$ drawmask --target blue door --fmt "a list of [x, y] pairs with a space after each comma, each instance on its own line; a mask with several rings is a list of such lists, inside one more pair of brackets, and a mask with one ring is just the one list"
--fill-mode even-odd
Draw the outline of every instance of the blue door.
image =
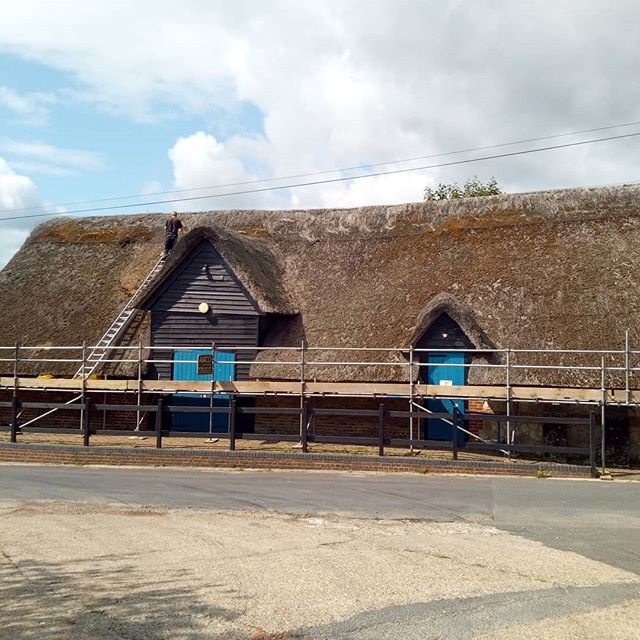
[[[212, 414], [213, 418], [210, 425], [209, 413], [180, 413], [174, 412], [171, 419], [172, 429], [179, 431], [209, 431], [223, 433], [228, 431], [228, 416], [224, 414]], [[211, 375], [197, 373], [197, 360], [199, 355], [211, 355], [211, 350], [187, 350], [174, 352], [173, 380], [194, 381], [211, 381]], [[235, 356], [232, 352], [216, 351], [213, 379], [217, 381], [230, 381], [235, 379]], [[212, 398], [207, 394], [189, 393], [172, 396], [172, 403], [177, 406], [209, 406]], [[227, 407], [230, 401], [230, 396], [226, 394], [219, 394], [214, 397], [213, 407]]]
[[[428, 362], [441, 366], [427, 366], [428, 377], [427, 383], [437, 385], [465, 385], [465, 367], [456, 365], [463, 365], [465, 361], [465, 354], [453, 352], [434, 352], [428, 354]], [[452, 434], [452, 425], [441, 419], [428, 419], [426, 423], [426, 439], [435, 440], [451, 440]], [[438, 413], [452, 413], [455, 405], [460, 412], [464, 412], [464, 400], [433, 399], [428, 401], [427, 408], [431, 411]], [[464, 432], [457, 430], [458, 444], [464, 443], [465, 438]]]

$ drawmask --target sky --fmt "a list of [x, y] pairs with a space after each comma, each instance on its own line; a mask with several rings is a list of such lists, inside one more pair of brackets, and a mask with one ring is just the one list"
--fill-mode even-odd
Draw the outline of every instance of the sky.
[[[640, 57], [640, 4], [635, 0], [527, 0], [263, 0], [112, 0], [0, 1], [0, 219], [48, 211], [59, 215], [92, 205], [67, 204], [130, 195], [114, 203], [131, 205], [115, 213], [178, 210], [323, 208], [421, 201], [425, 186], [495, 177], [506, 191], [525, 191], [640, 181], [639, 137], [497, 160], [325, 184], [160, 205], [132, 205], [170, 197], [151, 195], [159, 192], [213, 187], [208, 190], [186, 191], [173, 197], [224, 193], [223, 185], [393, 161], [640, 120], [640, 83], [636, 65]], [[0, 267], [13, 255], [35, 225], [50, 218], [6, 219], [0, 239]], [[556, 140], [557, 143], [639, 131], [638, 126]], [[479, 152], [432, 159], [426, 164], [483, 155]], [[424, 161], [384, 165], [383, 170], [422, 165]], [[342, 171], [321, 177], [351, 177], [355, 172]], [[279, 180], [268, 185], [285, 185], [296, 180]], [[535, 147], [532, 143], [503, 151]]]

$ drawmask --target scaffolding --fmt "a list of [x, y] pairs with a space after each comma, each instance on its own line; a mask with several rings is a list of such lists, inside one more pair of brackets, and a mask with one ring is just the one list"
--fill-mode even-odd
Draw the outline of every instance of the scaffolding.
[[[100, 379], [86, 375], [67, 377], [37, 377], [64, 363], [69, 369], [84, 370], [87, 354], [98, 348], [85, 345], [65, 346], [18, 345], [0, 347], [0, 367], [13, 375], [0, 376], [0, 391], [11, 392], [13, 399], [0, 405], [12, 407], [14, 431], [18, 428], [20, 406], [41, 407], [45, 412], [19, 425], [22, 429], [60, 409], [79, 410], [80, 428], [84, 429], [88, 418], [87, 399], [90, 394], [136, 394], [136, 430], [149, 411], [158, 415], [156, 405], [144, 404], [143, 399], [149, 394], [160, 396], [197, 393], [210, 398], [209, 414], [210, 424], [214, 413], [213, 401], [216, 396], [229, 397], [230, 404], [243, 397], [295, 397], [299, 398], [300, 441], [306, 440], [311, 421], [306, 402], [313, 398], [369, 398], [383, 402], [387, 399], [407, 401], [408, 446], [412, 449], [416, 441], [415, 424], [425, 419], [424, 413], [437, 417], [478, 442], [478, 446], [495, 444], [473, 432], [454, 416], [435, 414], [426, 407], [427, 400], [480, 400], [486, 404], [499, 403], [505, 407], [503, 421], [506, 426], [506, 438], [500, 451], [507, 455], [517, 450], [516, 438], [517, 428], [522, 419], [513, 413], [514, 405], [522, 403], [582, 406], [588, 411], [599, 411], [602, 436], [601, 449], [602, 453], [601, 468], [605, 468], [605, 432], [606, 412], [609, 407], [640, 407], [640, 389], [631, 385], [640, 370], [635, 364], [639, 361], [640, 351], [633, 351], [626, 331], [623, 349], [438, 349], [357, 347], [310, 347], [304, 343], [289, 347], [224, 346], [224, 351], [235, 353], [234, 365], [287, 366], [299, 371], [297, 379], [216, 380], [214, 374], [216, 362], [216, 345], [188, 346], [191, 351], [208, 351], [211, 355], [211, 376], [209, 380], [172, 380], [150, 379], [144, 374], [158, 364], [172, 365], [177, 361], [164, 355], [187, 347], [176, 345], [119, 347], [123, 352], [135, 352], [135, 357], [104, 358], [101, 364], [127, 364], [135, 367], [136, 377]], [[488, 384], [431, 384], [424, 382], [423, 367], [463, 367], [466, 379], [472, 371], [488, 370], [501, 381]], [[360, 378], [367, 378], [366, 370], [393, 368], [399, 381], [318, 381], [314, 367], [329, 371], [335, 367], [356, 367]], [[66, 403], [19, 403], [20, 391], [67, 391], [74, 396]], [[572, 374], [589, 380], [589, 384], [570, 386], [514, 383], [514, 375], [525, 381], [541, 371], [547, 380]], [[429, 362], [429, 353], [463, 353], [465, 358], [462, 364]], [[285, 359], [269, 358], [270, 351], [288, 355]], [[567, 360], [581, 360], [581, 364], [566, 364]], [[197, 360], [180, 360], [184, 363], [198, 364]], [[26, 366], [31, 375], [23, 374]], [[104, 401], [102, 407], [113, 407]]]
[[[66, 346], [0, 346], [0, 368], [13, 373], [0, 377], [0, 389], [46, 389], [138, 393], [152, 392], [251, 395], [293, 395], [302, 397], [325, 396], [406, 398], [410, 403], [417, 399], [481, 400], [506, 402], [508, 415], [513, 402], [524, 402], [639, 407], [640, 389], [631, 385], [632, 377], [640, 372], [640, 367], [633, 365], [634, 360], [640, 360], [640, 351], [631, 351], [627, 334], [625, 350], [502, 349], [478, 349], [343, 347], [309, 347], [304, 343], [294, 347], [224, 346], [224, 351], [236, 354], [233, 365], [284, 366], [295, 367], [299, 373], [296, 379], [258, 379], [219, 381], [212, 378], [206, 381], [178, 381], [145, 378], [145, 371], [158, 364], [176, 364], [174, 358], [154, 357], [155, 352], [171, 353], [180, 350], [211, 352], [214, 369], [217, 361], [215, 345], [190, 346], [175, 345], [118, 347], [122, 351], [135, 352], [136, 357], [104, 358], [102, 365], [130, 364], [136, 369], [136, 376], [131, 378], [99, 378], [95, 376], [51, 377], [46, 375], [54, 364], [81, 365], [86, 361], [86, 353], [96, 348], [88, 345]], [[489, 369], [499, 373], [503, 382], [486, 384], [440, 385], [423, 382], [420, 372], [426, 368], [455, 367], [467, 371]], [[354, 367], [364, 371], [371, 367], [405, 370], [405, 375], [396, 376], [407, 381], [318, 381], [311, 371], [313, 367]], [[513, 375], [517, 372], [529, 373], [542, 370], [549, 379], [554, 374], [585, 373], [600, 383], [571, 386], [513, 383]], [[331, 359], [315, 359], [314, 354], [327, 352], [357, 354], [381, 353], [396, 356], [399, 360]], [[461, 364], [428, 362], [429, 353], [463, 353], [467, 359]], [[242, 353], [255, 354], [283, 351], [291, 356], [285, 360], [243, 358]], [[558, 358], [555, 364], [522, 363], [522, 356], [533, 355]], [[563, 363], [566, 357], [588, 357], [593, 363], [568, 365]], [[27, 376], [19, 371], [25, 364], [32, 370]], [[181, 360], [182, 364], [197, 364], [198, 360]], [[78, 358], [66, 357], [69, 352], [78, 352]], [[519, 356], [521, 361], [514, 364], [514, 356]], [[65, 357], [55, 357], [64, 351]], [[43, 352], [47, 357], [35, 355]], [[493, 357], [495, 362], [485, 361]]]

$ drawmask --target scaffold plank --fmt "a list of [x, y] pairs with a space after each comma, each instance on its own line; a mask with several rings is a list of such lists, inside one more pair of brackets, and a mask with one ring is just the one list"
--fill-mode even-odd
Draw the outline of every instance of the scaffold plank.
[[[278, 381], [248, 380], [244, 381], [215, 382], [213, 388], [216, 393], [245, 394], [249, 395], [278, 394], [299, 396], [302, 392], [309, 396], [327, 395], [345, 396], [409, 398], [408, 385], [403, 383], [323, 382], [306, 382]], [[508, 390], [502, 385], [468, 385], [460, 386], [417, 384], [413, 386], [413, 398], [425, 397], [464, 398], [495, 400], [506, 400], [508, 396], [515, 401], [519, 400], [552, 402], [554, 401], [599, 403], [603, 398], [603, 390], [594, 388], [580, 388], [513, 386]], [[82, 379], [54, 378], [37, 378], [0, 376], [0, 388], [37, 389], [80, 391], [84, 386]], [[211, 392], [212, 382], [205, 381], [142, 380], [140, 384], [140, 391], [150, 393], [166, 393], [187, 392], [207, 394]], [[133, 392], [138, 391], [138, 381], [130, 379], [111, 379], [107, 380], [85, 380], [84, 387], [87, 391], [102, 391]], [[640, 404], [640, 390], [635, 390], [609, 389], [604, 392], [606, 402]]]

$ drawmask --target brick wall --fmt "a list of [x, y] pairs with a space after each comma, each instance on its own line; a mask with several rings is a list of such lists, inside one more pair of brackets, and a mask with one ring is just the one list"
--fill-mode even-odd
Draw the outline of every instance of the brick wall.
[[[254, 429], [256, 433], [273, 433], [290, 434], [294, 435], [299, 433], [300, 423], [299, 417], [294, 415], [262, 414], [255, 415]], [[280, 407], [295, 408], [300, 408], [300, 399], [293, 397], [275, 397], [264, 396], [260, 397], [256, 397], [255, 406], [263, 408]]]
[[[375, 437], [378, 433], [378, 417], [324, 416], [316, 416], [314, 426], [318, 435], [349, 435]], [[311, 398], [307, 401], [310, 407], [330, 409], [360, 409], [377, 410], [380, 404], [384, 404], [385, 410], [392, 411], [409, 411], [409, 400], [389, 398], [380, 399], [370, 398]], [[300, 422], [298, 416], [286, 415], [269, 414], [256, 416], [256, 433], [280, 433], [295, 434], [300, 432]], [[409, 418], [385, 418], [385, 431], [390, 437], [405, 438], [409, 436]], [[256, 407], [300, 407], [299, 398], [276, 397], [256, 398]], [[492, 409], [484, 404], [483, 400], [468, 400], [467, 411], [475, 413], [493, 413]], [[486, 423], [479, 420], [470, 420], [465, 427], [473, 433], [479, 433]], [[421, 424], [415, 419], [414, 424], [414, 436], [424, 435], [424, 430], [419, 434]]]
[[466, 460], [433, 460], [403, 457], [380, 457], [325, 454], [294, 454], [267, 452], [245, 452], [148, 449], [139, 449], [0, 443], [0, 461], [45, 464], [163, 466], [271, 469], [300, 469], [399, 472], [454, 472], [480, 474], [484, 473], [533, 476], [541, 468], [556, 476], [589, 477], [589, 467], [561, 464], [537, 464]]
[[[90, 426], [94, 429], [134, 429], [136, 425], [136, 412], [120, 410], [104, 412], [93, 408], [90, 413]], [[60, 409], [36, 421], [33, 426], [69, 428], [80, 427], [80, 411]], [[65, 403], [80, 394], [55, 391], [20, 390], [18, 397], [21, 402], [38, 402]], [[100, 392], [88, 394], [93, 403], [108, 404], [137, 405], [137, 394], [121, 394]], [[47, 411], [43, 409], [24, 408], [20, 413], [19, 424], [23, 424]], [[0, 408], [0, 425], [9, 426], [11, 419], [12, 408]], [[3, 390], [0, 394], [0, 401], [11, 401], [12, 392]], [[141, 429], [147, 428], [150, 418], [146, 415], [141, 424]], [[142, 401], [148, 402], [148, 399]]]
[[[493, 413], [493, 412], [489, 405], [482, 400], [467, 400], [467, 411], [470, 413]], [[479, 435], [487, 423], [484, 422], [478, 419], [472, 419], [467, 422], [466, 428], [471, 432], [477, 435]]]
[[[378, 417], [340, 416], [314, 416], [311, 426], [311, 432], [319, 436], [344, 435], [375, 437], [378, 433]], [[408, 400], [394, 399], [350, 398], [335, 397], [331, 398], [308, 398], [308, 406], [312, 408], [378, 410], [381, 403], [387, 411], [405, 411], [409, 409]], [[300, 424], [298, 415], [260, 414], [256, 416], [255, 429], [256, 433], [272, 433], [295, 434], [299, 433]], [[409, 420], [405, 418], [387, 418], [385, 420], [385, 436], [392, 438], [409, 438]], [[256, 399], [256, 407], [300, 407], [300, 398], [275, 397], [261, 397]], [[415, 425], [415, 435], [418, 436], [418, 424], [416, 420]]]
[[[376, 417], [316, 416], [314, 425], [317, 435], [349, 435], [376, 437], [379, 430]], [[384, 404], [385, 410], [396, 411], [407, 411], [409, 408], [407, 399], [399, 399], [343, 398], [309, 398], [309, 406], [319, 408], [358, 409], [377, 410], [380, 404]], [[259, 433], [278, 433], [295, 434], [299, 433], [299, 417], [292, 415], [265, 414], [256, 416], [255, 431]], [[385, 423], [385, 433], [391, 437], [404, 438], [409, 436], [409, 420], [405, 418], [386, 418]], [[256, 399], [256, 407], [299, 407], [300, 403], [299, 398], [275, 397], [262, 397]], [[493, 413], [493, 409], [480, 400], [468, 400], [467, 411], [474, 413]], [[478, 434], [484, 429], [493, 429], [493, 423], [487, 423], [475, 418], [467, 423], [466, 428], [473, 433]], [[417, 419], [414, 423], [414, 434], [418, 437], [419, 424]]]

